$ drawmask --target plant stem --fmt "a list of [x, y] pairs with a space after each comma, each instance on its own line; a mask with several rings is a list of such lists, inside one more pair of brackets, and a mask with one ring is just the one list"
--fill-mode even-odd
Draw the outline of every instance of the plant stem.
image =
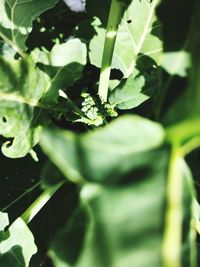
[[36, 188], [41, 184], [41, 181], [35, 184], [35, 185], [28, 189], [22, 194], [17, 198], [6, 206], [0, 211], [4, 212], [5, 211], [20, 200], [25, 196]]
[[98, 93], [103, 102], [106, 102], [107, 100], [108, 91], [109, 83], [113, 53], [116, 39], [118, 28], [119, 23], [120, 23], [123, 11], [123, 7], [124, 5], [121, 1], [117, 0], [111, 0], [111, 5], [109, 14], [107, 27], [105, 40], [103, 54], [101, 68], [99, 84]]
[[162, 249], [163, 263], [163, 267], [181, 267], [181, 251], [182, 229], [182, 224], [183, 212], [182, 201], [183, 179], [181, 171], [182, 171], [181, 164], [182, 164], [181, 159], [180, 153], [179, 146], [173, 143], [171, 154], [169, 168], [169, 172], [167, 184], [167, 201], [166, 222], [166, 226], [164, 232], [164, 236]]
[[200, 148], [200, 136], [196, 136], [198, 137], [195, 137], [185, 144], [183, 145], [181, 149], [183, 156], [184, 157], [186, 156], [194, 150]]
[[50, 199], [63, 184], [64, 183], [59, 183], [59, 184], [55, 186], [50, 190], [49, 189], [43, 192], [28, 208], [24, 213], [20, 216], [23, 221], [27, 224], [32, 220], [43, 207]]
[[182, 121], [171, 126], [166, 129], [166, 138], [168, 142], [172, 144], [172, 143], [177, 142], [181, 143], [189, 139], [193, 138], [197, 136], [200, 136], [200, 117], [195, 117], [184, 121]]

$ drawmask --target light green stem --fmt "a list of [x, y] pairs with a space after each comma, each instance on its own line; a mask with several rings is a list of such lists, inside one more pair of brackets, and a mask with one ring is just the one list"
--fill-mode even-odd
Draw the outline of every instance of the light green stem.
[[172, 143], [177, 142], [181, 143], [189, 139], [193, 138], [197, 136], [200, 136], [200, 117], [193, 117], [195, 118], [191, 118], [182, 122], [180, 122], [171, 126], [166, 129], [166, 138], [168, 142], [172, 144]]
[[106, 102], [107, 100], [110, 76], [112, 59], [118, 28], [119, 23], [120, 23], [123, 11], [124, 4], [119, 0], [111, 0], [111, 5], [109, 14], [107, 27], [105, 40], [103, 54], [101, 68], [99, 84], [98, 93], [103, 102]]
[[183, 183], [181, 169], [181, 161], [182, 159], [179, 152], [179, 146], [173, 145], [170, 159], [168, 180], [167, 183], [167, 203], [166, 220], [162, 250], [163, 263], [163, 267], [181, 267], [181, 253], [182, 231], [182, 219], [183, 215], [182, 198]]
[[20, 216], [23, 221], [27, 224], [32, 220], [43, 207], [50, 199], [63, 184], [64, 183], [60, 183], [52, 188], [51, 190], [47, 190], [42, 193], [28, 208], [24, 213]]

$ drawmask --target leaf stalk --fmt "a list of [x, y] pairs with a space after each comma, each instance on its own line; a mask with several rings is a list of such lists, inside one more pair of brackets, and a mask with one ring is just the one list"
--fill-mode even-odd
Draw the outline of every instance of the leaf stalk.
[[47, 190], [42, 193], [28, 208], [24, 213], [20, 216], [23, 221], [27, 224], [31, 221], [44, 206], [57, 191], [63, 184], [63, 182], [55, 186], [50, 189]]

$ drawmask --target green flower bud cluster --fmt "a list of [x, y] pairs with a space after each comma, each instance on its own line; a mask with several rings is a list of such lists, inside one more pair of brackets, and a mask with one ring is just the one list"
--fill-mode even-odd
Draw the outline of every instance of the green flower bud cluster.
[[94, 97], [89, 94], [90, 93], [84, 92], [81, 95], [84, 99], [82, 103], [82, 106], [81, 110], [85, 115], [85, 117], [81, 117], [83, 118], [77, 120], [77, 121], [85, 123], [89, 125], [93, 125], [97, 126], [102, 125], [107, 117], [114, 117], [118, 115], [116, 111], [114, 110], [114, 106], [113, 106], [108, 103], [102, 103], [101, 99], [97, 96]]

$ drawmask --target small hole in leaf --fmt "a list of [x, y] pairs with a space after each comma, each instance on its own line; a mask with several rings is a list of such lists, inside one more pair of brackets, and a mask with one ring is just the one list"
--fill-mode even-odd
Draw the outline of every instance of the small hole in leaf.
[[128, 24], [132, 23], [132, 20], [130, 19], [128, 20], [127, 21]]
[[6, 117], [3, 116], [2, 120], [5, 124], [7, 121]]

